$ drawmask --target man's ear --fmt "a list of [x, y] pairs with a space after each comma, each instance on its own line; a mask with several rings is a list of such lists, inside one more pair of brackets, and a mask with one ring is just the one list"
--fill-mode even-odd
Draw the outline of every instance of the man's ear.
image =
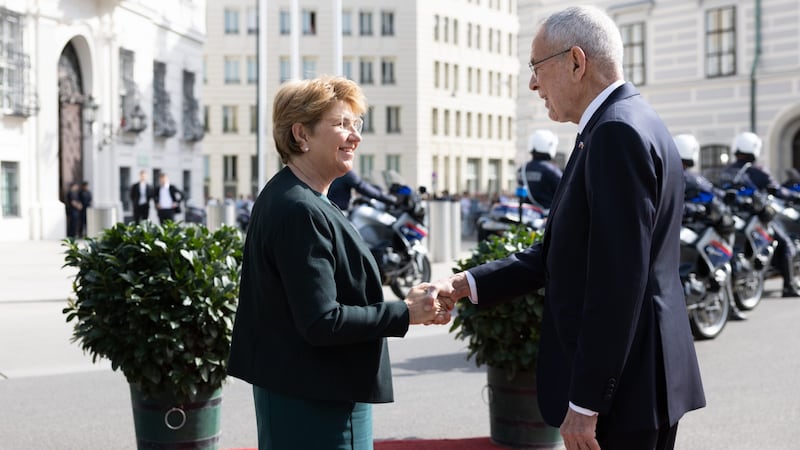
[[569, 55], [573, 64], [573, 74], [581, 78], [585, 73], [586, 69], [586, 56], [584, 52], [581, 48], [577, 46], [573, 46], [571, 50]]

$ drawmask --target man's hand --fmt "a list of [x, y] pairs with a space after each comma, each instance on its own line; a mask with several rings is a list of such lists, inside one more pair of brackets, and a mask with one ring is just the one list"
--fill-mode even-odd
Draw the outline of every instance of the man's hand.
[[450, 311], [453, 308], [448, 308], [446, 304], [436, 298], [439, 291], [437, 287], [429, 283], [423, 283], [412, 288], [409, 292], [404, 300], [409, 310], [409, 324], [445, 324], [449, 322], [451, 318]]
[[460, 272], [449, 277], [437, 281], [433, 283], [438, 292], [438, 299], [448, 310], [452, 310], [459, 299], [471, 296], [470, 288], [465, 272]]
[[568, 407], [567, 414], [560, 428], [560, 432], [567, 450], [601, 450], [596, 438], [597, 415], [590, 416], [579, 413]]

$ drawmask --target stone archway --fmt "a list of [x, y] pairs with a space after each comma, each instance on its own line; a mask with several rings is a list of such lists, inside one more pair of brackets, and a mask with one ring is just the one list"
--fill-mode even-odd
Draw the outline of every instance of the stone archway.
[[58, 87], [59, 97], [58, 101], [59, 139], [59, 199], [64, 201], [69, 184], [73, 182], [80, 182], [84, 179], [83, 166], [83, 128], [82, 107], [84, 102], [83, 85], [81, 71], [75, 48], [71, 44], [67, 44], [61, 54], [58, 64]]

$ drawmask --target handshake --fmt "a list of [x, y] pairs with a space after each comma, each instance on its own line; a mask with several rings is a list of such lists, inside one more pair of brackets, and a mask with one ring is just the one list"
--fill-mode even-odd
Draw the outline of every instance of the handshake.
[[412, 288], [404, 300], [409, 309], [409, 324], [423, 324], [427, 325], [434, 324], [440, 325], [449, 323], [452, 311], [457, 300], [470, 295], [470, 291], [466, 276], [463, 271], [447, 278], [431, 283], [422, 283]]

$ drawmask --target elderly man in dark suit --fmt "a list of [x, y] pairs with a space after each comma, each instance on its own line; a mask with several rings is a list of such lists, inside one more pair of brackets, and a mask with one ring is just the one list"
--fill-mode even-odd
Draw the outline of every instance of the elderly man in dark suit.
[[479, 305], [490, 305], [546, 286], [546, 294], [537, 377], [540, 408], [547, 423], [560, 427], [567, 449], [673, 449], [678, 422], [685, 412], [705, 406], [705, 398], [678, 273], [680, 229], [684, 186], [681, 161], [668, 129], [631, 84], [624, 83], [622, 65], [623, 46], [617, 26], [603, 11], [593, 7], [574, 7], [552, 14], [540, 27], [532, 43], [530, 88], [542, 98], [552, 121], [577, 123], [579, 134], [554, 199], [543, 241], [524, 251], [436, 282], [438, 287], [452, 299], [466, 297]]
[[141, 170], [139, 176], [139, 181], [131, 186], [129, 196], [132, 203], [133, 215], [133, 220], [136, 222], [140, 222], [148, 219], [150, 203], [154, 198], [154, 190], [151, 184], [147, 183], [147, 170]]

